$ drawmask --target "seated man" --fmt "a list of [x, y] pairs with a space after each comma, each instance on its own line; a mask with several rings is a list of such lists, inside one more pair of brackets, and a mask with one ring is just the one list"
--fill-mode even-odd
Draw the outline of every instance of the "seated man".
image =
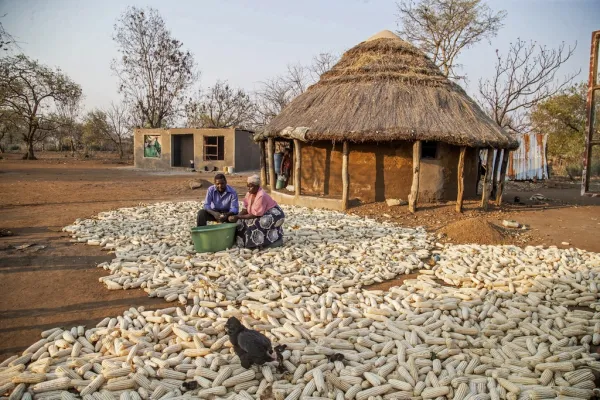
[[231, 186], [227, 185], [226, 177], [222, 174], [216, 174], [214, 180], [214, 185], [208, 188], [205, 201], [204, 208], [197, 213], [197, 226], [205, 226], [208, 221], [215, 221], [221, 223], [228, 221], [235, 222], [234, 217], [239, 211], [239, 204], [237, 192]]

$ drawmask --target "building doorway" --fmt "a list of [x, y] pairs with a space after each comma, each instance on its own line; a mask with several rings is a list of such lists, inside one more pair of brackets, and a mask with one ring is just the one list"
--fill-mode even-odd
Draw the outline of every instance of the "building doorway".
[[191, 161], [194, 160], [194, 134], [178, 134], [176, 135], [172, 135], [172, 167], [191, 167]]

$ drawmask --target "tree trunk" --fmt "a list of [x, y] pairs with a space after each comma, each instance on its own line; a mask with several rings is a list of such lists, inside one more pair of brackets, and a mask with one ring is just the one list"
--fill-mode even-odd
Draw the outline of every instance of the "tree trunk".
[[493, 165], [493, 148], [488, 148], [487, 157], [486, 168], [486, 172], [484, 177], [481, 206], [485, 210], [487, 210], [489, 205], [488, 203], [490, 195], [491, 187], [491, 182]]
[[119, 156], [122, 161], [124, 154], [123, 150], [123, 146], [121, 145], [119, 145]]
[[28, 144], [27, 142], [27, 151], [23, 157], [24, 160], [37, 160], [37, 159], [34, 154], [33, 142], [31, 141], [30, 140]]
[[499, 207], [502, 203], [502, 198], [508, 164], [510, 155], [510, 151], [508, 149], [504, 149], [503, 153], [502, 162], [500, 170], [500, 175], [498, 185], [498, 189], [496, 195], [496, 202]]
[[343, 185], [342, 194], [342, 206], [344, 211], [348, 209], [349, 189], [349, 174], [348, 170], [349, 156], [349, 143], [347, 140], [343, 142], [343, 149], [342, 172], [342, 181]]
[[274, 142], [273, 138], [268, 138], [267, 146], [268, 150], [269, 166], [269, 179], [270, 187], [271, 191], [275, 191], [276, 187], [276, 179], [275, 168], [274, 155], [275, 149]]
[[458, 178], [457, 182], [458, 186], [458, 192], [456, 206], [456, 212], [462, 213], [463, 209], [464, 184], [464, 169], [465, 159], [466, 147], [461, 147], [460, 151], [458, 167]]
[[413, 163], [412, 165], [413, 173], [411, 191], [409, 195], [409, 202], [408, 206], [411, 213], [415, 213], [418, 199], [419, 184], [419, 180], [420, 164], [422, 143], [419, 139], [413, 143]]
[[301, 169], [302, 155], [301, 150], [302, 152], [301, 144], [300, 140], [294, 138], [294, 184], [295, 196], [301, 196]]
[[499, 148], [495, 153], [496, 155], [493, 166], [492, 183], [492, 189], [491, 196], [493, 199], [496, 195], [497, 187], [498, 180], [497, 182], [498, 170], [498, 169], [500, 165], [501, 157], [501, 151]]
[[265, 142], [264, 140], [259, 142], [260, 150], [260, 161], [261, 175], [260, 173], [261, 180], [261, 184], [265, 186], [267, 186], [268, 182], [267, 181], [267, 163], [265, 146]]
[[71, 136], [70, 140], [71, 144], [71, 154], [73, 158], [75, 155], [75, 144], [73, 139]]

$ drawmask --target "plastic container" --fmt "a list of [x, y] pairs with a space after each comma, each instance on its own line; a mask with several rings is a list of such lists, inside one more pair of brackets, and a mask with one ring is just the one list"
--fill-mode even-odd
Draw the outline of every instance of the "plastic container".
[[205, 226], [192, 228], [191, 234], [195, 249], [197, 253], [216, 252], [221, 251], [233, 247], [234, 243], [237, 224], [235, 223], [221, 223], [223, 224], [207, 225]]
[[286, 178], [284, 175], [280, 175], [277, 180], [276, 183], [276, 189], [279, 190], [284, 188], [286, 183]]

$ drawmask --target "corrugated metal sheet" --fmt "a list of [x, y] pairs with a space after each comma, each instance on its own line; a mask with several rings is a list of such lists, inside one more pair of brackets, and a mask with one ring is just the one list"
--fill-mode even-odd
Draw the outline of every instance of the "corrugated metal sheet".
[[[530, 133], [516, 136], [520, 144], [519, 148], [512, 152], [508, 167], [506, 176], [507, 180], [525, 180], [538, 179], [540, 180], [548, 178], [548, 170], [546, 157], [547, 135], [543, 134]], [[486, 164], [487, 150], [483, 150], [480, 155], [483, 165]], [[498, 152], [494, 151], [494, 161]], [[497, 172], [499, 177], [499, 167]]]

